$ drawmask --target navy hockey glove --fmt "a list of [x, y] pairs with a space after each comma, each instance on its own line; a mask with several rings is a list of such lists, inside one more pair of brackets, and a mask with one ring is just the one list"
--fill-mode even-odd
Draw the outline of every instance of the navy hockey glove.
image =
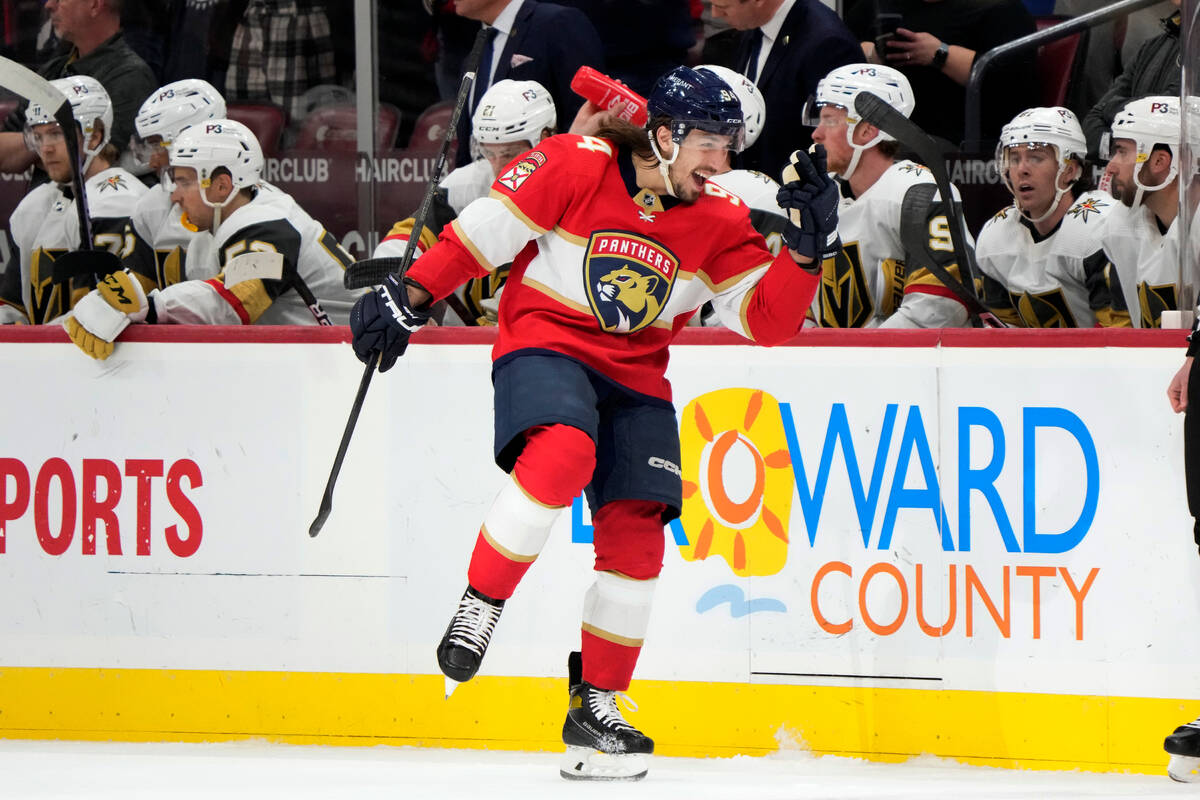
[[777, 203], [787, 211], [789, 223], [783, 232], [783, 238], [790, 249], [817, 262], [837, 249], [837, 229], [840, 194], [837, 183], [826, 173], [826, 155], [823, 145], [816, 145], [813, 156], [799, 150], [792, 153], [789, 164], [783, 170], [781, 187], [777, 194]]
[[360, 297], [351, 312], [349, 321], [353, 336], [352, 344], [355, 353], [361, 362], [367, 363], [372, 353], [380, 353], [379, 372], [386, 372], [406, 350], [411, 334], [424, 325], [431, 317], [428, 311], [416, 309], [409, 302], [408, 287], [394, 275], [389, 275], [377, 289]]

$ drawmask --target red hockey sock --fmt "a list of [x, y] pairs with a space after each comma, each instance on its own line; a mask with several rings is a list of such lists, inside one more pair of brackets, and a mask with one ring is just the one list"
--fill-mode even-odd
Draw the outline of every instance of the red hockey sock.
[[583, 680], [599, 688], [610, 691], [623, 691], [627, 690], [642, 647], [620, 644], [601, 637], [584, 630], [582, 634], [582, 648]]

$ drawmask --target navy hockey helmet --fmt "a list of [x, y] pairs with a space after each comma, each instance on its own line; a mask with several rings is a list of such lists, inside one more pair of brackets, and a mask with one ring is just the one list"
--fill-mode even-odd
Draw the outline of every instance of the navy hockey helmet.
[[646, 102], [651, 124], [656, 118], [669, 117], [673, 142], [680, 143], [691, 129], [697, 129], [731, 137], [730, 149], [739, 153], [743, 147], [745, 127], [741, 104], [734, 90], [714, 72], [680, 66], [662, 76], [656, 84]]

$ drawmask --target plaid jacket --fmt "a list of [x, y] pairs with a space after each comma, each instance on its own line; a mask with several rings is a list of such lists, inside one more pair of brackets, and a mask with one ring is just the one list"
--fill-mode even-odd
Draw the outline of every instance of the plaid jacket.
[[227, 100], [234, 102], [269, 102], [283, 107], [293, 120], [304, 116], [303, 95], [307, 90], [320, 84], [332, 84], [335, 80], [334, 54], [330, 26], [324, 3], [319, 0], [250, 0], [245, 14], [234, 35], [225, 90]]

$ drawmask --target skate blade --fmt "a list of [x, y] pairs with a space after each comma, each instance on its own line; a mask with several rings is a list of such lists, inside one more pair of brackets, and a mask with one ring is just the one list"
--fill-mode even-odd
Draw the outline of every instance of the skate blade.
[[618, 781], [636, 781], [644, 778], [648, 771], [646, 755], [638, 754], [608, 754], [589, 748], [569, 746], [560, 761], [560, 775], [567, 780]]
[[1200, 757], [1177, 755], [1171, 755], [1167, 769], [1169, 777], [1178, 782], [1200, 782]]
[[445, 699], [448, 700], [456, 689], [461, 683], [447, 676], [444, 676]]

